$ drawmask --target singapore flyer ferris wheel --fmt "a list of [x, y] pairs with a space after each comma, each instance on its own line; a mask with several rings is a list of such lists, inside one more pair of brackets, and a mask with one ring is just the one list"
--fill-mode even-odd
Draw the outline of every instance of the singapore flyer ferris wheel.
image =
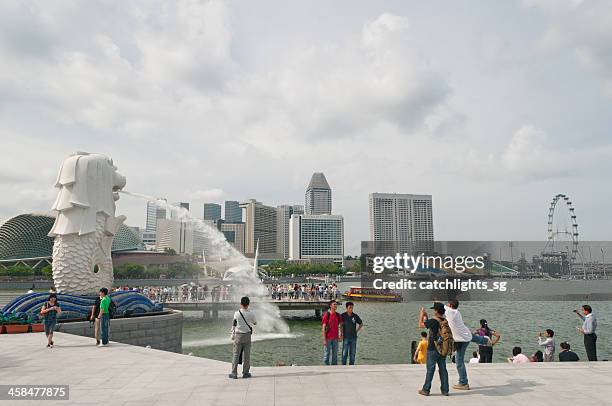
[[[548, 215], [548, 234], [547, 249], [555, 252], [555, 243], [561, 248], [567, 248], [570, 263], [574, 263], [578, 254], [578, 237], [579, 239], [578, 224], [576, 218], [575, 210], [569, 197], [564, 194], [557, 194], [550, 203]], [[568, 222], [562, 225], [558, 222], [559, 214], [566, 210], [569, 216]], [[571, 248], [567, 244], [571, 242]], [[566, 244], [565, 247], [561, 247], [562, 244]]]

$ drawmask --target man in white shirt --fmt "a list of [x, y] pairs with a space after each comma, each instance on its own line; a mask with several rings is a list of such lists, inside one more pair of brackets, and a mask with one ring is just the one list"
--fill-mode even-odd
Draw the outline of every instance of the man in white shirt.
[[455, 299], [449, 299], [445, 308], [445, 314], [455, 342], [456, 354], [455, 359], [457, 371], [459, 376], [459, 380], [458, 384], [453, 385], [453, 389], [464, 390], [469, 390], [467, 371], [465, 364], [465, 353], [470, 342], [474, 342], [480, 345], [491, 346], [491, 341], [489, 337], [472, 334], [471, 330], [464, 324], [461, 314], [458, 310], [459, 302]]
[[241, 298], [241, 306], [239, 310], [235, 312], [233, 320], [232, 335], [234, 344], [233, 347], [232, 372], [228, 376], [232, 379], [237, 379], [237, 368], [242, 355], [243, 373], [243, 378], [250, 378], [250, 363], [251, 337], [253, 330], [253, 326], [257, 324], [253, 313], [248, 309], [250, 302], [249, 298], [245, 296]]
[[584, 344], [587, 355], [588, 361], [597, 361], [596, 343], [597, 339], [596, 331], [597, 325], [597, 320], [595, 316], [592, 312], [592, 309], [590, 305], [582, 305], [582, 315], [576, 310], [573, 311], [580, 317], [583, 322], [583, 326], [577, 330], [584, 335]]

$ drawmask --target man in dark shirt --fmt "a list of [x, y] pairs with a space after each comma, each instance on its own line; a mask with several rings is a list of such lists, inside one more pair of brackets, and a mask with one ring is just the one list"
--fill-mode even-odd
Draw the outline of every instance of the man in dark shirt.
[[440, 355], [436, 347], [436, 342], [439, 336], [440, 323], [439, 320], [444, 320], [445, 308], [442, 303], [436, 302], [432, 308], [434, 311], [434, 317], [430, 319], [422, 307], [420, 311], [419, 322], [420, 328], [425, 327], [429, 329], [428, 345], [426, 367], [426, 377], [425, 382], [422, 388], [418, 393], [425, 396], [429, 396], [433, 377], [435, 373], [436, 365], [438, 366], [441, 383], [441, 394], [448, 397], [449, 391], [448, 373], [446, 367], [446, 358]]
[[354, 366], [355, 362], [357, 340], [357, 334], [363, 327], [363, 323], [360, 317], [355, 313], [353, 311], [354, 304], [350, 301], [345, 303], [346, 311], [341, 316], [342, 322], [340, 326], [341, 334], [343, 338], [342, 357], [342, 364], [345, 366], [349, 357], [349, 364]]
[[578, 355], [574, 352], [570, 350], [570, 344], [566, 342], [562, 342], [560, 345], [561, 349], [561, 351], [559, 354], [559, 361], [562, 362], [574, 362], [579, 361], [579, 359]]

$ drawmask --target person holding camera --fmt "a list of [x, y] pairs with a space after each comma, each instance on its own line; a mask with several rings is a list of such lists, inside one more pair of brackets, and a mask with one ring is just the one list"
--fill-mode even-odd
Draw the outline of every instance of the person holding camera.
[[554, 360], [555, 347], [554, 336], [554, 331], [551, 329], [546, 329], [545, 332], [538, 333], [538, 344], [544, 347], [543, 360], [545, 362], [553, 362]]
[[61, 314], [61, 308], [57, 301], [57, 296], [54, 292], [49, 295], [48, 301], [42, 306], [40, 313], [43, 317], [44, 321], [44, 328], [45, 334], [47, 338], [47, 348], [52, 348], [54, 344], [53, 338], [53, 334], [56, 324], [58, 315]]
[[587, 355], [588, 361], [597, 361], [596, 343], [597, 339], [596, 331], [597, 325], [597, 320], [590, 305], [582, 305], [582, 316], [577, 309], [573, 311], [580, 317], [583, 322], [582, 327], [576, 329], [584, 335], [584, 344]]

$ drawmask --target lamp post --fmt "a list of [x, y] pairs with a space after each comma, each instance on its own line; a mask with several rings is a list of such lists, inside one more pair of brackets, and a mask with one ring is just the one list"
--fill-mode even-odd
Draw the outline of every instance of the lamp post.
[[603, 270], [604, 278], [607, 278], [606, 272], [605, 259], [605, 252], [603, 248], [600, 248], [602, 256], [602, 266]]

